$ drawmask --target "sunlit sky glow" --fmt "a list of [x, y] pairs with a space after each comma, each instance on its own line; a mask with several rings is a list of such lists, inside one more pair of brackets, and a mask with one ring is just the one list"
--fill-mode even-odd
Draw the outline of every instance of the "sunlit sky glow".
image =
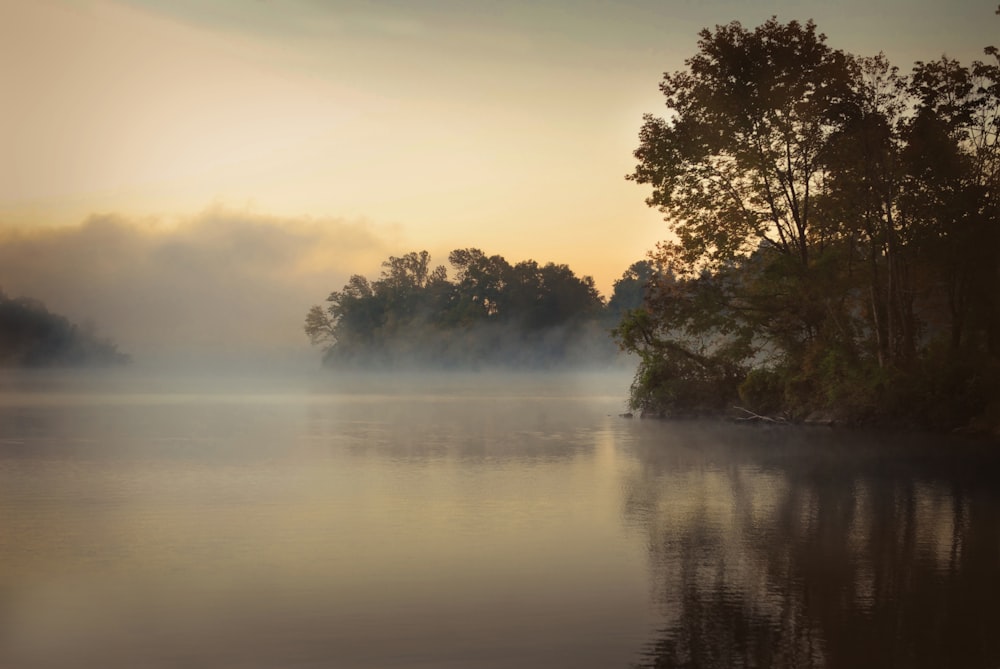
[[[818, 2], [812, 1], [660, 0], [523, 2], [252, 0], [0, 0], [0, 156], [0, 240], [34, 235], [39, 245], [59, 228], [63, 240], [92, 215], [109, 216], [137, 234], [196, 228], [215, 212], [226, 220], [265, 221], [285, 231], [309, 229], [329, 243], [312, 248], [310, 263], [331, 265], [297, 289], [293, 311], [321, 299], [353, 272], [377, 274], [379, 257], [427, 247], [440, 262], [451, 248], [475, 246], [516, 259], [566, 262], [580, 274], [592, 274], [605, 295], [621, 272], [666, 234], [660, 215], [644, 206], [645, 190], [626, 181], [643, 111], [661, 111], [657, 82], [694, 53], [698, 29], [736, 19], [752, 28], [774, 13], [782, 20], [814, 18], [833, 46], [863, 55], [884, 51], [900, 68], [945, 54], [969, 63], [1000, 36], [995, 0]], [[81, 318], [92, 317], [113, 333], [123, 322], [101, 323], [112, 297], [95, 298], [93, 314], [73, 313], [73, 302], [55, 280], [41, 281], [49, 254], [42, 252], [30, 280], [0, 266], [0, 284], [9, 294], [31, 293]], [[334, 238], [340, 227], [363, 228], [372, 241], [367, 253], [347, 252]], [[287, 341], [301, 337], [299, 317], [288, 326]], [[126, 270], [111, 268], [106, 271], [127, 282]], [[86, 257], [67, 260], [89, 267]]]

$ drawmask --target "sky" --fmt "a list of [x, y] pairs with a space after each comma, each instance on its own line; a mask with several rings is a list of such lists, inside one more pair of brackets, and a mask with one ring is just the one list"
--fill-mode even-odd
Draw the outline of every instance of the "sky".
[[1000, 39], [997, 0], [773, 0], [550, 0], [491, 2], [471, 0], [0, 0], [0, 288], [10, 296], [31, 295], [75, 320], [92, 322], [132, 354], [189, 348], [205, 350], [308, 348], [301, 326], [306, 310], [356, 273], [377, 277], [381, 259], [425, 248], [442, 265], [453, 248], [477, 247], [513, 262], [529, 258], [569, 264], [579, 275], [592, 275], [605, 297], [623, 271], [667, 235], [660, 213], [645, 206], [645, 188], [627, 181], [643, 112], [663, 113], [658, 81], [695, 53], [698, 30], [736, 20], [751, 28], [775, 14], [781, 21], [814, 19], [830, 45], [862, 56], [882, 51], [905, 72], [913, 62], [947, 55], [968, 63]]

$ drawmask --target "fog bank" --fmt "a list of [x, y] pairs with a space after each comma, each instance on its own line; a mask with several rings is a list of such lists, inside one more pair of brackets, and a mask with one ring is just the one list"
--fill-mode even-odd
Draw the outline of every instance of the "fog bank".
[[360, 221], [325, 218], [285, 218], [218, 208], [212, 208], [184, 220], [133, 219], [111, 214], [92, 216], [79, 225], [38, 229], [0, 228], [0, 286], [9, 296], [29, 296], [43, 301], [49, 308], [77, 322], [91, 324], [138, 360], [187, 361], [195, 365], [205, 357], [224, 363], [261, 355], [282, 358], [316, 357], [302, 331], [303, 318], [310, 305], [322, 300], [331, 287], [340, 285], [353, 273], [369, 271], [399, 245], [397, 228]]

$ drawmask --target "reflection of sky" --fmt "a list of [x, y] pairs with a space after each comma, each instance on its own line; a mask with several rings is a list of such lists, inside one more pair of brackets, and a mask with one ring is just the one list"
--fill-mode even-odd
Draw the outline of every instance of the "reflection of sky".
[[8, 391], [0, 405], [0, 429], [21, 443], [0, 453], [0, 591], [6, 593], [0, 663], [6, 666], [130, 666], [138, 656], [149, 666], [169, 666], [179, 657], [216, 666], [284, 666], [298, 660], [345, 666], [545, 666], [574, 657], [573, 666], [624, 666], [642, 644], [655, 615], [649, 608], [643, 542], [620, 522], [619, 457], [612, 444], [615, 401], [605, 397], [553, 397], [549, 379], [522, 393], [493, 384], [449, 393], [437, 381], [438, 394], [320, 392], [296, 395], [208, 392], [94, 394], [59, 388], [51, 376], [47, 388], [24, 395]]
[[243, 383], [161, 381], [110, 375], [94, 393], [92, 377], [43, 374], [22, 386], [0, 376], [0, 517], [0, 590], [3, 594], [0, 663], [13, 666], [128, 666], [134, 658], [200, 659], [215, 665], [280, 666], [289, 659], [337, 658], [358, 666], [516, 666], [624, 666], [642, 648], [666, 658], [695, 630], [708, 642], [683, 652], [740, 651], [740, 642], [775, 653], [762, 666], [879, 666], [920, 651], [934, 667], [961, 645], [973, 660], [996, 659], [1000, 649], [989, 641], [996, 626], [997, 454], [943, 438], [904, 440], [895, 435], [620, 419], [620, 399], [607, 393], [607, 377], [522, 379], [421, 377], [324, 378], [291, 393]]

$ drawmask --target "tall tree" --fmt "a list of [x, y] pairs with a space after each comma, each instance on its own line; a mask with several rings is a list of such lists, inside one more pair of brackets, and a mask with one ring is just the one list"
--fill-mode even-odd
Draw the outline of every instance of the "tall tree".
[[[635, 156], [640, 162], [627, 178], [653, 187], [647, 203], [661, 209], [677, 241], [662, 244], [654, 255], [668, 273], [654, 294], [658, 308], [650, 311], [643, 332], [657, 334], [630, 340], [644, 347], [655, 341], [661, 355], [675, 358], [679, 369], [697, 361], [697, 374], [734, 383], [745, 360], [723, 359], [722, 355], [752, 356], [763, 350], [779, 348], [796, 357], [805, 356], [813, 343], [838, 335], [842, 300], [831, 283], [835, 254], [829, 238], [838, 232], [822, 219], [816, 204], [828, 178], [826, 160], [833, 138], [844, 132], [846, 117], [855, 100], [855, 64], [847, 54], [829, 47], [812, 22], [782, 24], [773, 18], [752, 31], [737, 22], [700, 32], [698, 53], [686, 61], [686, 70], [666, 74], [660, 86], [669, 113], [666, 119], [645, 115]], [[726, 345], [705, 347], [712, 334]], [[699, 305], [713, 313], [709, 319], [692, 306]]]
[[770, 404], [792, 404], [801, 409], [850, 404], [858, 414], [908, 405], [925, 408], [964, 396], [966, 416], [992, 392], [969, 365], [1000, 362], [1000, 167], [1000, 62], [996, 48], [985, 49], [991, 60], [967, 67], [947, 58], [917, 63], [911, 76], [902, 76], [883, 55], [861, 59], [829, 47], [812, 22], [782, 24], [773, 18], [752, 31], [736, 23], [701, 31], [698, 49], [683, 71], [666, 74], [660, 86], [669, 112], [664, 118], [645, 115], [631, 180], [653, 187], [647, 203], [661, 209], [674, 236], [651, 254], [664, 270], [649, 286], [644, 309], [628, 312], [616, 332], [622, 346], [642, 356], [632, 399], [644, 404], [683, 406], [685, 396], [717, 400], [772, 392]]
[[667, 120], [646, 114], [635, 156], [640, 162], [628, 179], [654, 187], [646, 203], [661, 208], [680, 243], [680, 257], [689, 267], [715, 269], [751, 253], [763, 243], [806, 267], [815, 240], [812, 234], [813, 198], [822, 177], [821, 155], [830, 137], [840, 128], [842, 106], [851, 98], [849, 58], [842, 52], [828, 47], [812, 22], [780, 24], [774, 17], [751, 32], [737, 22], [700, 32], [699, 53], [686, 61], [687, 70], [666, 74], [660, 86], [670, 113]]
[[455, 308], [457, 319], [461, 322], [468, 323], [494, 319], [500, 316], [501, 304], [501, 297], [505, 292], [510, 279], [511, 265], [500, 255], [488, 256], [478, 248], [454, 249], [449, 255], [449, 262], [455, 268], [458, 298]]

